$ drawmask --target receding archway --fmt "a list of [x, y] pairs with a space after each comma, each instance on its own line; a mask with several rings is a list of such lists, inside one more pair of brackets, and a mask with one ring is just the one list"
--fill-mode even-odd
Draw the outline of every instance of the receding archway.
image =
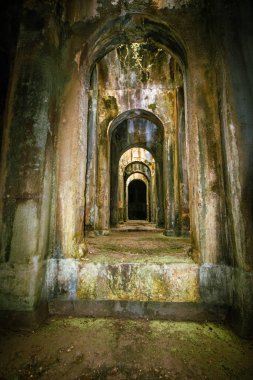
[[138, 148], [134, 147], [124, 152], [120, 158], [118, 167], [118, 223], [121, 224], [127, 221], [128, 217], [127, 197], [128, 191], [128, 185], [131, 180], [136, 179], [142, 179], [147, 185], [148, 192], [147, 193], [148, 210], [147, 211], [148, 215], [147, 220], [153, 223], [156, 223], [157, 211], [157, 193], [156, 168], [155, 159], [149, 151], [143, 148]]
[[164, 132], [162, 124], [157, 117], [149, 111], [141, 110], [132, 110], [121, 115], [114, 120], [109, 131], [110, 143], [110, 155], [111, 159], [110, 176], [110, 220], [111, 226], [116, 226], [119, 222], [120, 216], [118, 212], [118, 199], [119, 179], [118, 172], [120, 158], [122, 154], [132, 148], [137, 148], [146, 150], [146, 152], [154, 158], [156, 176], [155, 177], [157, 190], [156, 195], [157, 199], [156, 222], [159, 226], [164, 226], [164, 192], [163, 169], [163, 150]]
[[[132, 147], [141, 147], [147, 149], [154, 155], [156, 163], [157, 201], [156, 224], [160, 227], [164, 227], [169, 234], [180, 234], [182, 225], [182, 209], [180, 199], [180, 190], [186, 188], [180, 182], [183, 177], [178, 175], [181, 162], [186, 166], [185, 160], [179, 161], [178, 130], [179, 126], [178, 114], [185, 105], [178, 102], [178, 88], [184, 88], [183, 69], [184, 63], [183, 54], [178, 58], [170, 51], [170, 47], [162, 44], [154, 40], [144, 41], [140, 37], [140, 41], [129, 41], [106, 50], [102, 56], [98, 56], [91, 74], [90, 100], [88, 124], [88, 137], [92, 146], [88, 147], [86, 193], [86, 207], [85, 224], [87, 229], [92, 225], [94, 229], [102, 230], [117, 226], [123, 219], [123, 212], [119, 212], [118, 199], [118, 164], [121, 154]], [[181, 148], [185, 150], [183, 138]], [[183, 208], [188, 212], [187, 207]]]
[[136, 180], [131, 181], [128, 186], [128, 219], [131, 220], [147, 220], [147, 189], [146, 184], [142, 181], [138, 179], [134, 179]]
[[[152, 195], [152, 188], [154, 184], [145, 174], [139, 172], [135, 172], [125, 179], [125, 198], [124, 196], [125, 221], [131, 220], [145, 220], [154, 223], [156, 219], [157, 209], [157, 200], [154, 193]], [[135, 192], [134, 196], [131, 200], [132, 204], [129, 210], [129, 185], [134, 181], [139, 181], [144, 183], [146, 189], [143, 194], [143, 187], [141, 184], [138, 188], [134, 188], [132, 194]], [[136, 205], [134, 205], [134, 198], [136, 201]], [[137, 213], [134, 212], [134, 209], [137, 209]], [[132, 215], [136, 213], [138, 215]], [[130, 215], [128, 214], [130, 210]], [[140, 188], [142, 187], [142, 191]]]

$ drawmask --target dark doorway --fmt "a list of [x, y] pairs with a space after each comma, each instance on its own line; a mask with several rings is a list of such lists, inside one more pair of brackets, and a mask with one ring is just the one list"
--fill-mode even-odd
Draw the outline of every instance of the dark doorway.
[[144, 182], [140, 180], [134, 180], [129, 184], [128, 189], [128, 219], [133, 220], [146, 220], [147, 218], [147, 191], [146, 186]]

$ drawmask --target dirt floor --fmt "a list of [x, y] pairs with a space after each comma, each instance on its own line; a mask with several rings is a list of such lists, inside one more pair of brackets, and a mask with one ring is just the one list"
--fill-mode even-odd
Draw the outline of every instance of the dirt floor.
[[[0, 328], [0, 380], [26, 380], [30, 379], [65, 380], [114, 380], [199, 379], [220, 380], [224, 379], [253, 380], [253, 341], [242, 340], [222, 325], [181, 322], [140, 320], [76, 318], [52, 317], [36, 330], [22, 329], [5, 330]], [[192, 263], [190, 239], [184, 238], [170, 238], [163, 236], [162, 231], [138, 231], [114, 232], [108, 236], [88, 237], [87, 241], [89, 253], [85, 256], [84, 260], [95, 262], [117, 262]], [[154, 228], [148, 225], [144, 228]]]
[[144, 380], [165, 379], [208, 379], [213, 380], [228, 379], [253, 380], [253, 341], [242, 340], [225, 327], [209, 323], [201, 324], [195, 323], [160, 321], [76, 318], [51, 318], [46, 323], [36, 330], [1, 330], [0, 347], [0, 380], [50, 379], [73, 380], [97, 379], [122, 380], [140, 379]]
[[104, 262], [108, 263], [115, 262], [138, 262], [161, 263], [193, 263], [191, 256], [191, 244], [189, 238], [178, 237], [165, 237], [162, 233], [149, 231], [127, 232], [114, 232], [107, 236], [88, 237], [87, 239], [88, 251], [89, 253], [84, 260], [95, 262]]

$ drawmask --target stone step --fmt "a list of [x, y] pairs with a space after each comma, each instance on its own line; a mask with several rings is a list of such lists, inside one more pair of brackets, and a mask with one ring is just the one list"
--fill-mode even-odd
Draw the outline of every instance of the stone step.
[[117, 300], [140, 301], [173, 302], [198, 302], [200, 297], [199, 292], [199, 267], [197, 264], [179, 263], [167, 263], [119, 262], [106, 263], [86, 261], [70, 259], [51, 259], [49, 262], [47, 284], [50, 294], [53, 295], [63, 296], [67, 299], [80, 300]]
[[[227, 315], [228, 309], [226, 302], [227, 294], [215, 291], [210, 293], [210, 285], [215, 279], [216, 267], [205, 268], [193, 263], [185, 262], [180, 263], [148, 262], [118, 262], [114, 259], [110, 263], [99, 261], [67, 259], [49, 259], [47, 270], [47, 283], [49, 314], [103, 317], [114, 317], [164, 319], [191, 321], [223, 321]], [[203, 291], [205, 299], [209, 302], [203, 302]]]
[[111, 232], [115, 232], [119, 233], [124, 232], [135, 232], [139, 231], [144, 232], [158, 232], [162, 233], [164, 232], [164, 228], [160, 228], [156, 226], [156, 224], [145, 221], [129, 221], [119, 225], [115, 228], [110, 228]]
[[137, 227], [131, 226], [127, 227], [111, 228], [110, 231], [113, 232], [119, 233], [126, 232], [146, 232], [163, 233], [164, 231], [164, 229], [163, 228], [153, 227], [137, 226], [139, 227]]
[[105, 318], [106, 317], [123, 318], [155, 320], [188, 321], [206, 322], [208, 321], [223, 322], [226, 320], [229, 308], [225, 305], [200, 303], [194, 302], [156, 302], [152, 301], [98, 300], [67, 300], [61, 297], [57, 297], [49, 301], [49, 313], [52, 315], [63, 315], [85, 317]]

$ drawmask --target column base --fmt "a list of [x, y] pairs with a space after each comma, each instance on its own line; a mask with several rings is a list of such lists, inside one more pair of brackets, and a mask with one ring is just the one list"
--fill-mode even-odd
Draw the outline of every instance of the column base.
[[106, 236], [110, 235], [110, 230], [104, 229], [106, 230], [95, 230], [94, 233], [96, 236]]

